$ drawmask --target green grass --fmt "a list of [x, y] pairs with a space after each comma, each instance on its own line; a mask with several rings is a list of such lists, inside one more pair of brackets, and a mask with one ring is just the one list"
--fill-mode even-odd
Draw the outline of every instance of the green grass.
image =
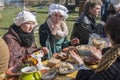
[[[8, 30], [9, 26], [13, 23], [13, 19], [17, 14], [20, 10], [21, 12], [21, 8], [9, 7], [5, 8], [4, 9], [0, 11], [1, 18], [0, 19], [0, 36], [2, 37]], [[37, 15], [38, 24], [40, 25], [44, 22], [48, 15], [48, 7], [45, 7], [45, 9], [40, 9], [37, 7], [32, 7], [28, 6], [30, 7], [26, 7], [30, 9], [30, 11], [35, 11], [37, 13], [36, 17]], [[68, 40], [69, 40], [73, 26], [74, 22], [78, 17], [78, 8], [76, 8], [75, 12], [68, 13], [69, 17], [66, 21], [69, 31]], [[38, 46], [39, 47], [40, 46], [39, 43], [39, 38], [37, 33], [35, 33], [35, 39]]]

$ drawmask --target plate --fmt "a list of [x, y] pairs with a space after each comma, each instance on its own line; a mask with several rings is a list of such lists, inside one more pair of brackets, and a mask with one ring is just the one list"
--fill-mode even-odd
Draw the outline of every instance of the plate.
[[69, 74], [73, 72], [78, 69], [78, 65], [76, 64], [70, 63], [73, 67], [73, 69], [63, 70], [62, 71], [58, 70], [58, 74], [63, 74], [61, 75], [65, 74]]
[[45, 74], [42, 75], [42, 79], [45, 80], [53, 80], [55, 77], [57, 73], [57, 70], [55, 69], [50, 69], [50, 71], [49, 71]]

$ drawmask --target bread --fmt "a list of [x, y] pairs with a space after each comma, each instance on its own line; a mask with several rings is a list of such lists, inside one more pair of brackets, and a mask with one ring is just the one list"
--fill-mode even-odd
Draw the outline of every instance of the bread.
[[74, 69], [73, 65], [71, 63], [63, 62], [62, 62], [59, 68], [59, 72], [62, 72]]
[[105, 44], [105, 40], [100, 38], [96, 38], [98, 39], [93, 39], [92, 43], [94, 47], [95, 46], [97, 49], [101, 49], [104, 48]]
[[74, 69], [73, 65], [69, 63], [68, 64], [67, 62], [66, 67], [70, 70]]
[[63, 61], [64, 61], [69, 58], [67, 53], [61, 52], [59, 52], [57, 56], [57, 59], [59, 59]]
[[59, 67], [61, 63], [61, 60], [54, 58], [52, 58], [48, 60], [47, 66], [52, 68]]

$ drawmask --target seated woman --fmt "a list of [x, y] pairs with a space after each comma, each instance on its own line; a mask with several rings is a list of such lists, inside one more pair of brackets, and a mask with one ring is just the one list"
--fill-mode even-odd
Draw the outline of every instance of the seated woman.
[[[9, 51], [10, 56], [8, 68], [7, 73], [8, 76], [18, 76], [20, 75], [19, 70], [21, 69], [23, 62], [22, 64], [22, 59], [28, 54], [30, 54], [34, 52], [36, 50], [40, 49], [39, 47], [38, 49], [35, 43], [34, 32], [33, 30], [36, 25], [36, 18], [31, 12], [27, 11], [22, 11], [21, 12], [20, 11], [16, 17], [15, 19], [14, 17], [14, 22], [10, 27], [8, 31], [4, 36], [4, 40], [5, 40], [8, 46], [10, 53]], [[45, 52], [43, 53], [48, 53], [48, 49], [44, 47], [42, 48], [41, 49]]]
[[0, 53], [1, 51], [0, 56], [0, 80], [4, 80], [5, 76], [5, 72], [8, 68], [9, 56], [9, 50], [7, 45], [4, 40], [0, 37]]
[[[83, 61], [80, 57], [81, 56], [76, 55], [73, 51], [70, 51], [71, 56], [79, 63], [79, 69], [78, 73], [76, 77], [76, 80], [120, 80], [120, 69], [119, 71], [120, 65], [120, 37], [117, 35], [120, 35], [120, 14], [116, 14], [108, 18], [107, 22], [106, 23], [105, 30], [107, 34], [108, 38], [109, 38], [112, 45], [111, 48], [106, 51], [101, 59], [100, 63], [98, 65], [97, 69], [94, 71], [93, 71], [86, 67]], [[100, 59], [100, 58], [101, 57], [97, 58]]]
[[42, 24], [39, 29], [39, 34], [40, 42], [41, 46], [46, 47], [48, 47], [49, 51], [49, 54], [45, 55], [45, 58], [43, 59], [48, 59], [52, 57], [53, 53], [56, 53], [61, 51], [62, 49], [62, 48], [66, 47], [70, 45], [75, 45], [79, 43], [79, 40], [76, 38], [75, 38], [69, 42], [66, 37], [68, 36], [68, 30], [65, 20], [68, 17], [67, 12], [68, 12], [67, 8], [61, 5], [57, 4], [51, 4], [49, 8], [49, 11], [48, 16], [45, 22], [45, 23]]

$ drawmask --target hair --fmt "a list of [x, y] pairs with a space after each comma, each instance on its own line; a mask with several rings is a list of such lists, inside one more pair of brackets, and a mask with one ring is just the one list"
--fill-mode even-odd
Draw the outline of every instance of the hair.
[[120, 13], [117, 14], [113, 15], [108, 18], [106, 23], [105, 30], [107, 34], [109, 34], [110, 37], [113, 42], [113, 44], [119, 44], [120, 42], [120, 36], [117, 35], [120, 35]]
[[84, 7], [84, 11], [87, 13], [89, 13], [89, 9], [92, 8], [93, 8], [97, 5], [102, 5], [102, 1], [100, 0], [86, 0]]

